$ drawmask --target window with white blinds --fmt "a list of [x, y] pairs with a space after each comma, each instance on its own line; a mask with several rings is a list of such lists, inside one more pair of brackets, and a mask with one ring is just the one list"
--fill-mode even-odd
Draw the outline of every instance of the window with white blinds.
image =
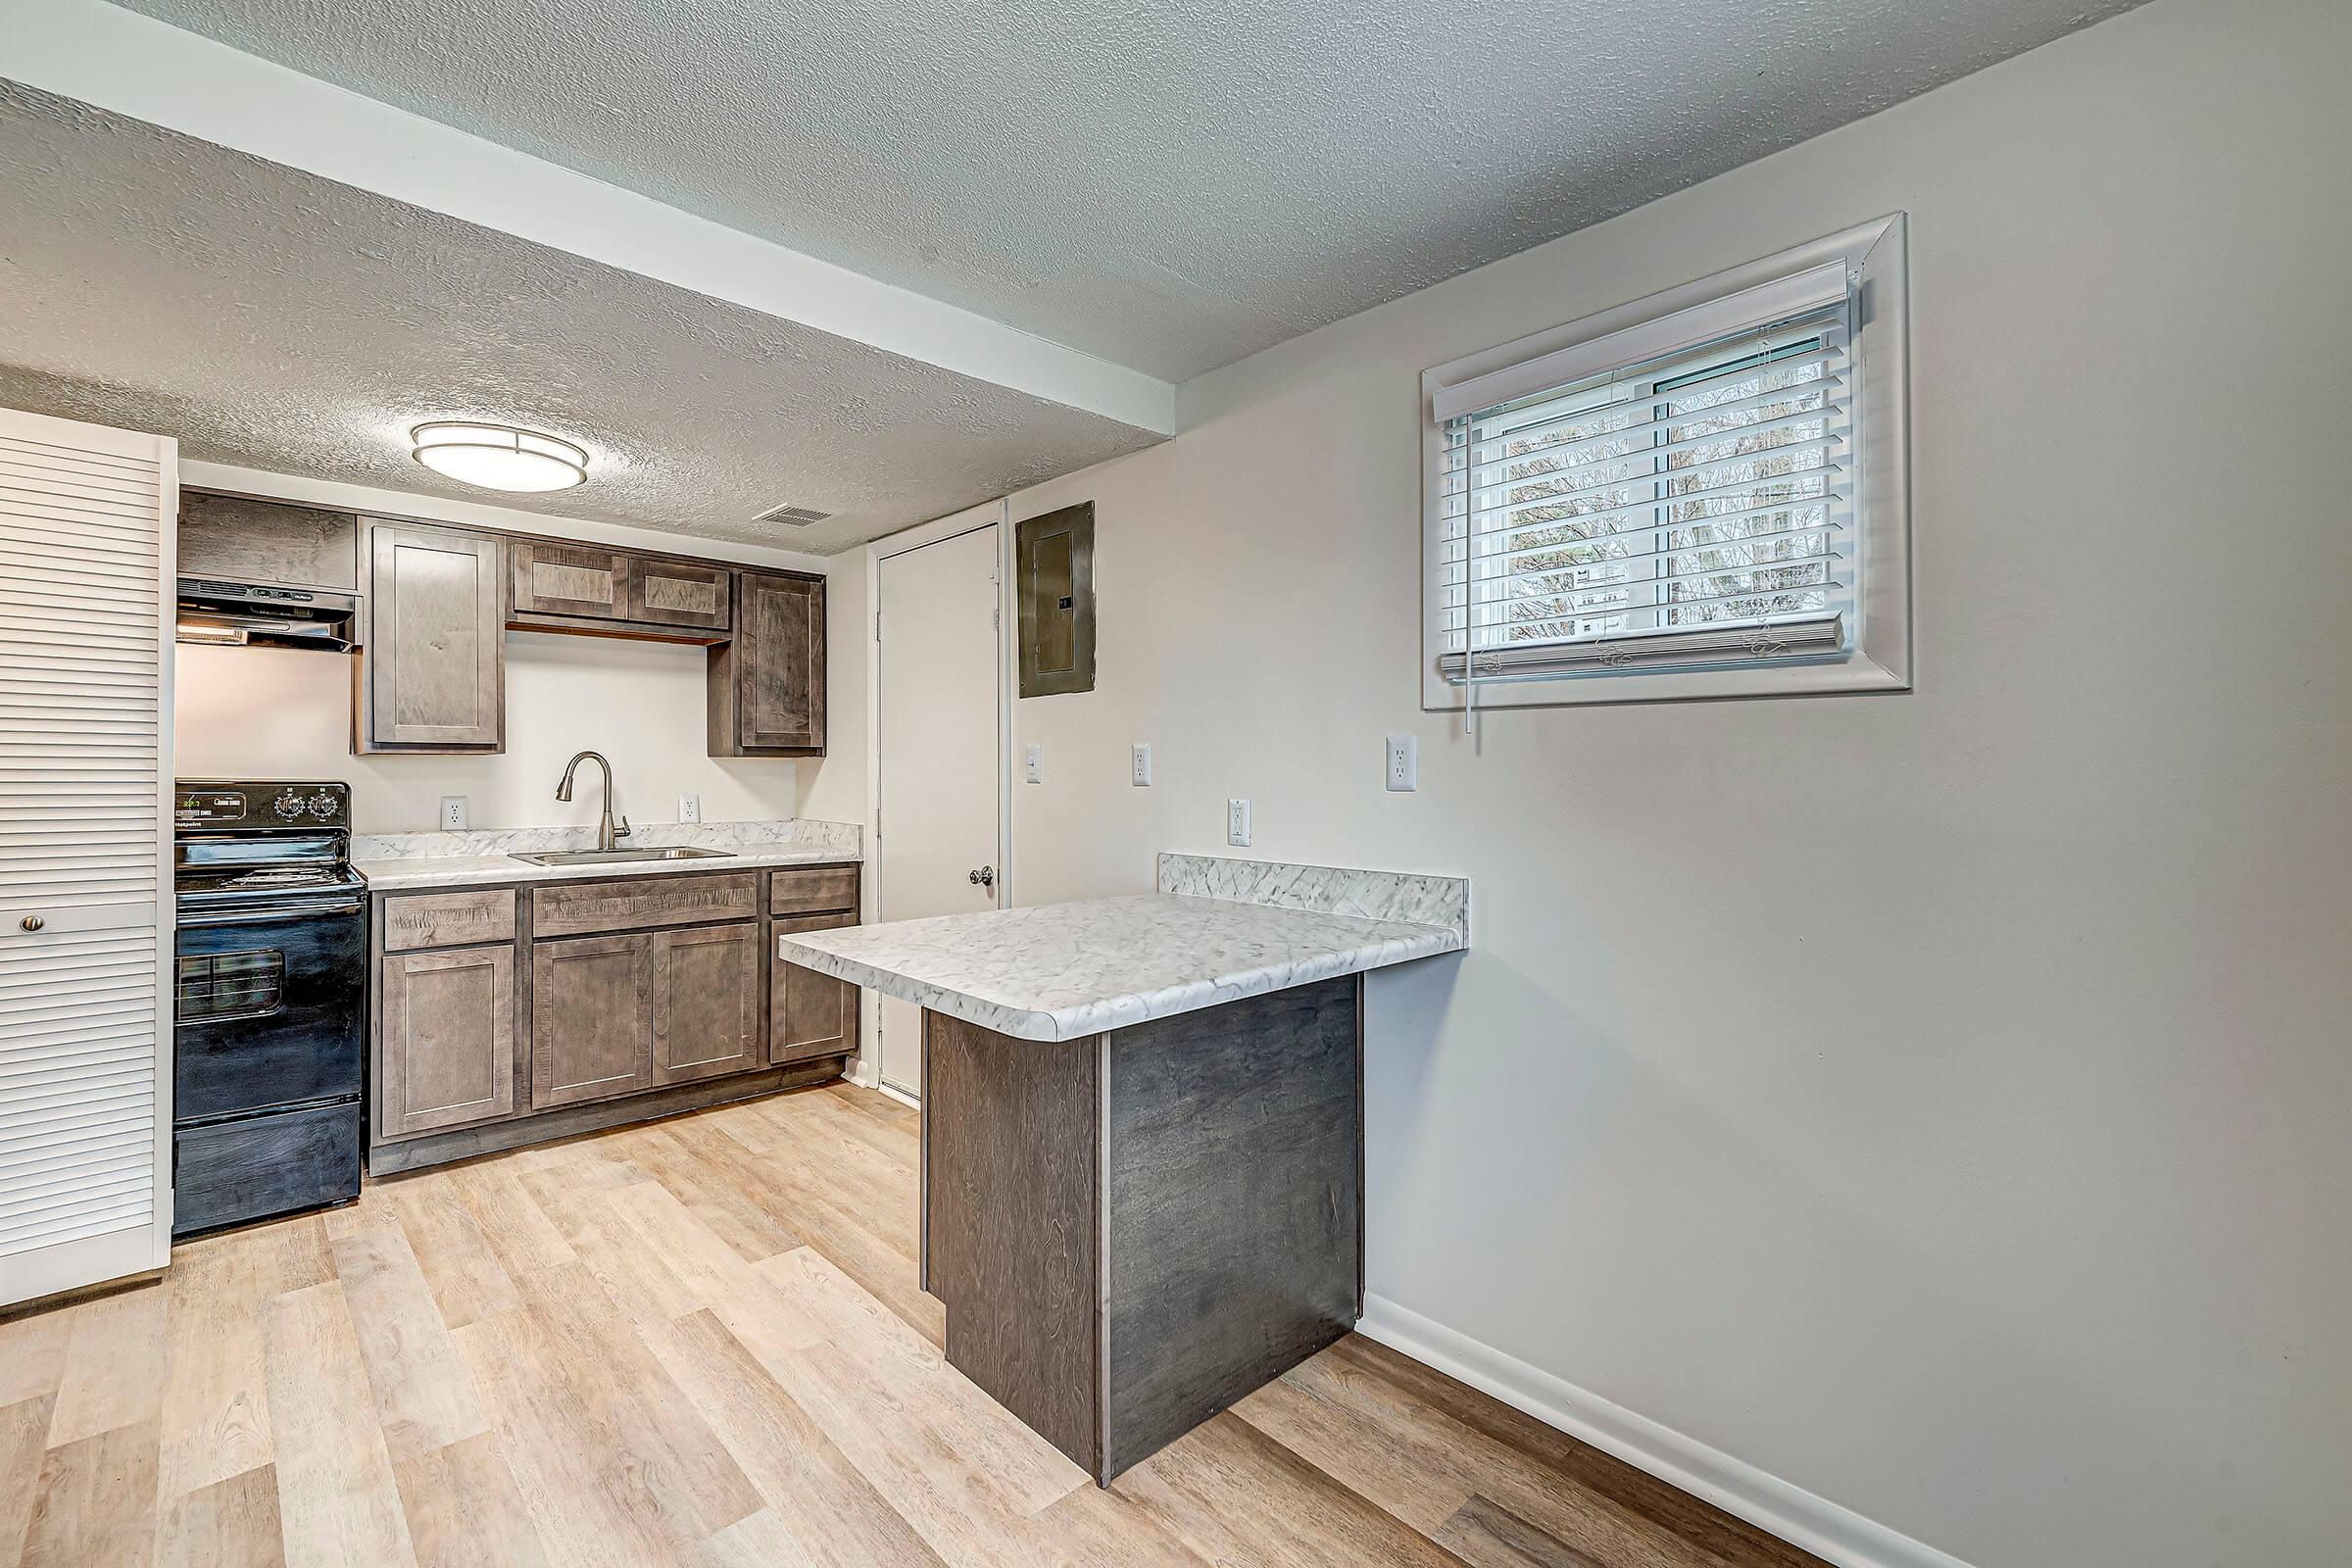
[[[1586, 336], [1561, 328], [1565, 343], [1463, 376], [1432, 372], [1433, 469], [1428, 524], [1431, 667], [1459, 707], [1487, 703], [1496, 687], [1590, 681], [1614, 702], [1639, 697], [1655, 677], [1848, 663], [1861, 651], [1867, 572], [1899, 566], [1874, 560], [1863, 465], [1870, 446], [1855, 332], [1863, 317], [1861, 258], [1814, 253], [1786, 270], [1678, 309], [1613, 312], [1611, 328]], [[1658, 695], [1717, 695], [1687, 679]]]

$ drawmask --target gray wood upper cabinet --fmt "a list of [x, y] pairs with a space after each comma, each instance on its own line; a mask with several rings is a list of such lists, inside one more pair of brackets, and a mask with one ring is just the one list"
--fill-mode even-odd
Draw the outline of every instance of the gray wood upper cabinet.
[[522, 627], [702, 642], [711, 641], [731, 625], [731, 571], [715, 564], [677, 561], [552, 540], [516, 538], [510, 541], [513, 582], [512, 623]]
[[[857, 1053], [859, 992], [855, 985], [780, 959], [773, 961], [770, 986], [768, 1062], [777, 1063]], [[814, 916], [775, 918], [772, 931], [782, 933], [833, 928], [858, 924], [858, 915], [853, 911]]]
[[515, 612], [582, 616], [617, 620], [627, 617], [630, 559], [626, 554], [593, 547], [517, 538], [510, 542], [513, 575], [513, 605]]
[[355, 705], [355, 751], [395, 750], [497, 751], [503, 747], [505, 541], [496, 535], [377, 521], [369, 526], [370, 579], [359, 701]]
[[663, 1085], [748, 1070], [760, 1064], [760, 927], [754, 920], [731, 924], [660, 931], [654, 937], [653, 1041], [655, 1082]]
[[517, 1108], [514, 1072], [514, 950], [511, 945], [440, 951], [386, 954], [379, 961], [380, 1019], [376, 1096], [377, 1137], [386, 1142], [512, 1115]]
[[653, 1086], [655, 932], [632, 932], [536, 942], [532, 946], [531, 1105], [538, 1109], [633, 1093]]
[[712, 756], [822, 756], [825, 748], [826, 622], [825, 581], [821, 578], [780, 573], [737, 571], [735, 577], [734, 636], [731, 642], [712, 648], [710, 655], [708, 752]]
[[353, 514], [191, 490], [181, 492], [176, 572], [183, 577], [356, 592], [359, 584], [358, 517]]
[[632, 562], [628, 591], [628, 619], [643, 625], [725, 631], [731, 623], [731, 572], [723, 566], [638, 556]]

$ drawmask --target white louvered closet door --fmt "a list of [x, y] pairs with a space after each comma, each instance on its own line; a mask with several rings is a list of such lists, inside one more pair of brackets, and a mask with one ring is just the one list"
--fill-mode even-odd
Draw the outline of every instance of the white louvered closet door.
[[171, 1040], [170, 694], [176, 446], [171, 440], [0, 409], [0, 1306], [162, 1266], [169, 1260]]

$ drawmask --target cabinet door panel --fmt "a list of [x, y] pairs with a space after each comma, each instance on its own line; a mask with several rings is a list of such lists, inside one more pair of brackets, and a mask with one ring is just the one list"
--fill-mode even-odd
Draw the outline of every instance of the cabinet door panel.
[[503, 745], [503, 662], [504, 542], [496, 537], [452, 530], [378, 523], [370, 529], [370, 586], [368, 609], [365, 742], [371, 746], [495, 748]]
[[822, 755], [825, 744], [825, 585], [822, 580], [746, 571], [736, 573], [736, 614], [733, 640], [712, 649], [710, 659], [709, 750], [712, 756], [768, 755]]
[[639, 932], [533, 943], [532, 949], [531, 1104], [536, 1109], [634, 1093], [652, 1086], [654, 933]]
[[620, 619], [627, 615], [629, 558], [625, 554], [589, 547], [518, 539], [512, 544], [514, 571], [514, 607], [516, 612]]
[[514, 1112], [514, 949], [503, 946], [442, 952], [386, 955], [380, 961], [381, 1027], [379, 1042], [377, 1136], [388, 1141], [507, 1116]]
[[[857, 1052], [859, 989], [846, 982], [777, 958], [772, 962], [768, 1060], [772, 1064]], [[799, 918], [778, 918], [771, 923], [774, 932], [818, 930], [858, 924], [855, 912]]]
[[655, 933], [654, 1057], [656, 1083], [669, 1084], [750, 1069], [760, 1064], [760, 934], [756, 921]]
[[634, 560], [629, 586], [629, 619], [642, 623], [725, 630], [730, 622], [730, 573], [725, 567], [639, 557]]

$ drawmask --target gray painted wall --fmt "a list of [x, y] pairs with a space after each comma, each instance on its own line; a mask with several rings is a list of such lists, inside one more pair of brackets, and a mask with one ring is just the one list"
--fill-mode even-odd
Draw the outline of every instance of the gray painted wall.
[[[1221, 853], [1224, 798], [1254, 799], [1257, 857], [1468, 874], [1476, 882], [1476, 951], [1376, 980], [1370, 997], [1371, 1291], [1984, 1568], [2322, 1564], [2352, 1559], [2351, 1246], [2352, 998], [2343, 944], [2352, 924], [2352, 647], [2338, 422], [2348, 400], [2352, 11], [2337, 0], [2164, 0], [1628, 216], [1331, 326], [1189, 385], [1178, 440], [1015, 497], [1015, 518], [1090, 497], [1099, 507], [1100, 690], [1019, 703], [1013, 743], [1046, 745], [1047, 784], [1013, 786], [1015, 884], [1024, 903], [1144, 890], [1158, 849]], [[1493, 716], [1480, 754], [1416, 702], [1419, 370], [1899, 208], [1910, 213], [1914, 296], [1919, 690], [1910, 696], [1639, 707]], [[1419, 735], [1420, 793], [1382, 793], [1381, 736]], [[1126, 746], [1154, 743], [1155, 786], [1127, 785]]]

